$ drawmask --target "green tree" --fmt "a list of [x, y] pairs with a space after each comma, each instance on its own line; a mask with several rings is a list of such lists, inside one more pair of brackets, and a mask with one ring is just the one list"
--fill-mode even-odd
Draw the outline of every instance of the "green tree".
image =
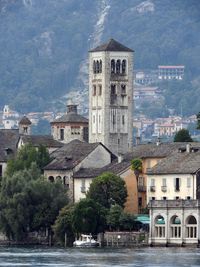
[[45, 178], [40, 176], [40, 171], [36, 169], [36, 164], [32, 163], [31, 167], [28, 171], [27, 169], [16, 172], [11, 176], [6, 175], [2, 179], [0, 195], [0, 230], [10, 239], [19, 241], [24, 239], [29, 231], [35, 231], [48, 228], [53, 224], [61, 208], [67, 204], [67, 197], [63, 187], [60, 183], [49, 183]]
[[94, 200], [104, 207], [109, 209], [112, 203], [113, 204], [114, 203], [119, 205], [123, 207], [127, 197], [127, 191], [126, 186], [124, 180], [120, 177], [112, 173], [107, 172], [99, 176], [94, 179], [93, 180], [90, 186], [89, 190], [87, 194], [87, 197], [92, 199]]
[[197, 115], [197, 129], [200, 130], [200, 111]]
[[74, 207], [72, 206], [65, 206], [65, 207], [61, 209], [57, 218], [54, 225], [53, 226], [53, 230], [55, 234], [56, 240], [58, 240], [60, 244], [64, 245], [65, 241], [65, 236], [67, 237], [67, 241], [66, 244], [71, 246], [75, 238], [73, 229], [72, 222]]
[[30, 144], [25, 144], [27, 145], [22, 146], [17, 153], [16, 157], [15, 158], [8, 161], [7, 166], [6, 172], [8, 176], [12, 176], [15, 172], [21, 170], [28, 169], [30, 168], [32, 163], [35, 162], [38, 168], [41, 169], [50, 162], [50, 157], [46, 147], [42, 146], [42, 145], [37, 148], [39, 149], [37, 149]]
[[174, 138], [174, 142], [193, 142], [193, 140], [190, 135], [188, 130], [186, 129], [183, 129], [179, 130], [176, 134]]
[[127, 212], [122, 212], [122, 213], [119, 219], [120, 226], [122, 230], [127, 230], [131, 231], [133, 229], [135, 221], [135, 216], [131, 214], [125, 213]]
[[103, 231], [106, 225], [106, 212], [104, 208], [97, 203], [96, 202], [96, 201], [92, 199], [87, 198], [79, 201], [75, 206], [72, 220], [74, 229], [77, 234], [84, 233], [90, 234], [88, 233], [96, 234]]
[[116, 205], [111, 206], [111, 207], [107, 216], [107, 223], [110, 229], [115, 230], [119, 230], [120, 226], [120, 218], [123, 212], [123, 208], [120, 206], [116, 204]]

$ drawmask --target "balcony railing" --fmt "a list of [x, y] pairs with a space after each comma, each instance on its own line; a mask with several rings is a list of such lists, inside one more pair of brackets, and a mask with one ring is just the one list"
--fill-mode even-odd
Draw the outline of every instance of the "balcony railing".
[[163, 192], [167, 192], [167, 186], [161, 186], [161, 191]]
[[146, 192], [146, 186], [142, 185], [138, 185], [138, 192]]
[[150, 190], [151, 192], [155, 192], [156, 190], [155, 186], [150, 186]]

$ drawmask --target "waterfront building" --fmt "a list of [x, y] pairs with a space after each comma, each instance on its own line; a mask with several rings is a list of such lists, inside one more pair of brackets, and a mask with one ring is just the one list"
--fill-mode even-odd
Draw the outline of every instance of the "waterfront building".
[[124, 154], [132, 150], [132, 129], [133, 85], [133, 50], [129, 49], [111, 38], [108, 42], [89, 51], [89, 143], [101, 142], [115, 154]]

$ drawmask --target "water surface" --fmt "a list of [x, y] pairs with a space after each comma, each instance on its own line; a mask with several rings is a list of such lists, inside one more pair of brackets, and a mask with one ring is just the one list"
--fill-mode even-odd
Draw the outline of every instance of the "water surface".
[[190, 267], [188, 266], [195, 267], [200, 266], [200, 249], [194, 248], [146, 248], [116, 249], [104, 249], [100, 248], [92, 249], [82, 249], [72, 248], [68, 249], [54, 248], [22, 248], [14, 247], [10, 248], [0, 247], [0, 265], [5, 267], [10, 266], [30, 266], [39, 267], [48, 266], [55, 267], [64, 266], [71, 267], [92, 266], [96, 267], [105, 266], [128, 267], [143, 267], [147, 266], [156, 267], [160, 266], [165, 267], [177, 267], [181, 266]]

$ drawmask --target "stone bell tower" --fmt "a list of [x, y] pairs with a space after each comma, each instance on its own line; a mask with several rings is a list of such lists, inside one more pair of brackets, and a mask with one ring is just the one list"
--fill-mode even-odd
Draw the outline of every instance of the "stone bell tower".
[[132, 118], [133, 96], [133, 50], [128, 48], [114, 40], [110, 39], [107, 43], [99, 46], [89, 52], [89, 142], [101, 142], [111, 150], [114, 154], [123, 154], [132, 151], [132, 132], [133, 122]]

